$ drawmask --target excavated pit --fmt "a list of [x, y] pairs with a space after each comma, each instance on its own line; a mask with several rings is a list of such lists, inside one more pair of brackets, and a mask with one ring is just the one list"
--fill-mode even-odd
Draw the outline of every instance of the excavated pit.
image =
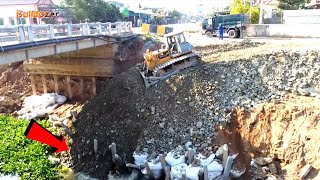
[[[289, 95], [284, 100], [271, 103], [262, 104], [251, 111], [247, 111], [239, 109], [234, 110], [231, 123], [226, 128], [218, 129], [218, 135], [215, 141], [216, 144], [221, 144], [229, 142], [229, 146], [232, 152], [236, 153], [240, 153], [237, 162], [240, 166], [243, 162], [248, 170], [241, 179], [259, 179], [267, 177], [281, 179], [300, 179], [301, 173], [301, 169], [307, 164], [311, 164], [312, 170], [306, 175], [305, 179], [319, 179], [320, 175], [318, 175], [319, 168], [319, 148], [318, 141], [320, 137], [319, 131], [320, 111], [319, 105], [320, 101], [316, 99], [307, 97], [300, 97]], [[261, 166], [253, 167], [250, 163], [254, 158], [269, 157], [273, 159], [271, 163]], [[276, 168], [276, 173], [270, 171], [270, 164], [274, 164]]]

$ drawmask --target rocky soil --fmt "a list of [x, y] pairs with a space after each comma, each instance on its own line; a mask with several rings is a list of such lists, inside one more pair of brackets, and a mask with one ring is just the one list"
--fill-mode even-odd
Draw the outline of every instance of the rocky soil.
[[[114, 78], [104, 92], [95, 98], [91, 102], [84, 106], [75, 125], [76, 134], [73, 140], [72, 156], [74, 160], [74, 166], [77, 171], [89, 172], [93, 177], [107, 177], [109, 170], [112, 170], [110, 162], [111, 157], [108, 147], [113, 141], [117, 144], [119, 153], [122, 157], [127, 156], [126, 160], [130, 161], [133, 151], [144, 152], [154, 155], [163, 152], [167, 152], [175, 148], [184, 151], [184, 143], [191, 141], [199, 150], [214, 151], [215, 147], [213, 143], [216, 136], [215, 125], [224, 125], [232, 121], [232, 112], [235, 108], [250, 109], [256, 108], [259, 104], [267, 102], [278, 102], [290, 93], [319, 99], [320, 55], [317, 51], [299, 52], [283, 51], [269, 54], [257, 55], [250, 58], [236, 61], [221, 61], [214, 63], [208, 63], [196, 68], [174, 76], [152, 88], [145, 90], [140, 75], [133, 69]], [[93, 154], [93, 142], [95, 138], [99, 143], [98, 154]]]
[[[319, 144], [317, 143], [319, 138], [319, 131], [320, 111], [319, 106], [320, 100], [314, 98], [288, 95], [282, 100], [277, 102], [262, 104], [251, 112], [245, 111], [239, 109], [235, 111], [233, 119], [236, 125], [233, 129], [233, 133], [241, 138], [241, 142], [236, 142], [242, 144], [242, 150], [246, 158], [253, 159], [271, 159], [268, 162], [259, 160], [252, 164], [251, 169], [249, 165], [255, 179], [259, 179], [266, 177], [281, 179], [301, 179], [304, 167], [310, 165], [311, 169], [310, 173], [306, 174], [306, 179], [319, 179], [318, 170], [320, 169], [319, 158]], [[219, 136], [225, 141], [235, 142], [235, 139], [230, 136], [227, 138]]]
[[205, 46], [198, 46], [194, 47], [194, 49], [202, 58], [202, 60], [212, 60], [213, 57], [218, 57], [220, 53], [222, 54], [228, 51], [242, 50], [245, 49], [257, 47], [265, 44], [266, 43], [257, 42], [253, 42], [249, 40], [245, 40], [243, 41], [230, 43], [220, 44], [213, 44]]
[[0, 68], [0, 113], [8, 114], [12, 113], [20, 108], [25, 97], [30, 95], [31, 91], [30, 80], [26, 74], [23, 71], [22, 63], [13, 63], [15, 64], [5, 65], [1, 65]]
[[[320, 102], [320, 51], [290, 50], [290, 44], [273, 46], [263, 43], [248, 41], [241, 41], [223, 44], [204, 46], [196, 45], [195, 52], [200, 55], [205, 63], [196, 68], [187, 70], [168, 79], [151, 88], [146, 90], [139, 74], [134, 68], [117, 76], [106, 83], [102, 83], [98, 91], [98, 95], [81, 109], [81, 105], [63, 105], [56, 112], [58, 121], [64, 122], [75, 133], [72, 139], [64, 132], [71, 147], [71, 152], [64, 152], [59, 155], [63, 162], [73, 166], [76, 171], [88, 173], [93, 177], [107, 178], [110, 171], [115, 170], [111, 162], [111, 154], [108, 147], [114, 141], [117, 145], [117, 153], [127, 162], [133, 162], [132, 152], [147, 152], [153, 157], [160, 153], [165, 153], [173, 149], [185, 151], [185, 143], [190, 142], [196, 147], [198, 151], [206, 153], [215, 152], [219, 146], [226, 143], [230, 145], [232, 152], [244, 154], [239, 158], [246, 163], [248, 172], [243, 179], [275, 178], [294, 179], [300, 179], [300, 169], [306, 164], [310, 164], [313, 168], [309, 176], [313, 178], [319, 169], [317, 152], [319, 148], [316, 142], [320, 137], [317, 132], [319, 115], [317, 106]], [[30, 81], [28, 75], [24, 74], [20, 63], [10, 65], [0, 66], [0, 113], [12, 113], [20, 108], [23, 99], [31, 93]], [[276, 173], [271, 163], [254, 167], [249, 164], [252, 158], [271, 157], [271, 161], [276, 167]], [[140, 52], [117, 56], [120, 59], [141, 54], [150, 47], [147, 42]], [[41, 78], [37, 77], [37, 91], [42, 92]], [[81, 111], [74, 120], [69, 112], [73, 110]], [[49, 76], [47, 84], [49, 91], [53, 91], [52, 81]], [[98, 153], [94, 152], [94, 139], [98, 141]], [[62, 79], [59, 85], [63, 87], [65, 83]], [[74, 85], [80, 82], [74, 79]], [[221, 127], [230, 127], [226, 131]], [[129, 46], [122, 46], [128, 51]], [[138, 43], [131, 46], [142, 46]], [[77, 93], [77, 85], [73, 89]], [[52, 115], [50, 120], [55, 119]]]

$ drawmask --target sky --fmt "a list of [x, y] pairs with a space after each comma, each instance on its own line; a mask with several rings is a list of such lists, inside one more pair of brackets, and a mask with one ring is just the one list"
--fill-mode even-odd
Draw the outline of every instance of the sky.
[[[222, 8], [231, 4], [232, 0], [113, 0], [111, 1], [115, 1], [123, 3], [131, 8], [136, 9], [138, 9], [139, 5], [139, 3], [143, 6], [151, 7], [156, 8], [165, 8], [171, 10], [177, 10], [183, 13], [188, 13], [193, 14], [197, 12], [198, 11], [198, 7], [204, 11], [204, 13], [211, 12], [211, 11], [213, 7], [218, 8]], [[52, 0], [54, 3], [59, 4], [60, 0]], [[200, 4], [204, 4], [201, 7]]]
[[114, 0], [112, 1], [117, 1], [125, 4], [128, 5], [133, 8], [137, 8], [139, 6], [139, 2], [142, 6], [152, 7], [156, 7], [160, 8], [163, 7], [170, 10], [174, 10], [174, 9], [184, 13], [192, 13], [196, 12], [200, 4], [203, 4], [202, 8], [204, 11], [208, 11], [212, 9], [214, 7], [218, 8], [222, 8], [226, 6], [231, 4], [232, 0]]

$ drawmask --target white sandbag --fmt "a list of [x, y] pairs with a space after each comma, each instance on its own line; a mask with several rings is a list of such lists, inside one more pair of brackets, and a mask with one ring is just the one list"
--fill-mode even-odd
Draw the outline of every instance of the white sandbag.
[[60, 105], [58, 104], [54, 104], [49, 106], [46, 108], [46, 113], [50, 113]]
[[162, 173], [162, 166], [160, 162], [158, 161], [157, 163], [153, 162], [148, 162], [148, 164], [150, 168], [152, 174], [155, 179], [159, 179], [161, 177]]
[[26, 107], [22, 108], [21, 110], [17, 111], [17, 114], [20, 116], [29, 112], [30, 112], [30, 108]]
[[49, 94], [44, 94], [40, 96], [32, 96], [26, 97], [23, 104], [24, 104], [24, 107], [29, 107], [33, 109], [34, 108], [38, 107], [42, 107], [46, 108], [48, 106], [52, 104], [55, 104], [55, 101], [54, 96], [53, 96]]
[[216, 161], [213, 161], [213, 162], [208, 165], [207, 164], [208, 176], [209, 178], [207, 179], [212, 180], [214, 179], [222, 174], [223, 168], [222, 164], [220, 164]]
[[55, 93], [55, 102], [60, 105], [64, 103], [67, 99], [66, 97]]
[[220, 165], [217, 161], [214, 161], [208, 165], [207, 166], [208, 172], [214, 172], [212, 171], [218, 172], [222, 172], [223, 171], [223, 167], [221, 163]]
[[64, 103], [67, 99], [67, 98], [61, 95], [59, 95], [55, 93], [48, 93], [40, 96], [30, 96], [25, 98], [23, 104], [23, 108], [16, 113], [19, 115], [19, 118], [30, 120], [34, 118], [40, 117], [44, 117], [49, 113], [50, 113], [59, 105]]
[[165, 160], [170, 166], [174, 166], [178, 164], [185, 163], [185, 156], [183, 155], [179, 155], [178, 158], [175, 158], [175, 153], [176, 152], [172, 151], [170, 152], [166, 155]]
[[182, 163], [171, 167], [171, 178], [172, 180], [177, 179], [182, 179], [182, 175], [186, 174], [186, 169], [188, 165], [186, 163]]
[[199, 167], [192, 167], [192, 165], [189, 165], [186, 169], [186, 178], [190, 180], [199, 180], [199, 172], [201, 169], [201, 167], [197, 166]]
[[208, 180], [214, 180], [223, 173], [219, 172], [216, 172], [212, 171], [214, 172], [208, 172]]
[[148, 154], [147, 153], [141, 154], [136, 154], [134, 151], [133, 157], [135, 161], [134, 160], [135, 165], [140, 166], [144, 166], [144, 164], [146, 161], [148, 157]]
[[211, 154], [208, 158], [199, 153], [199, 154], [196, 155], [195, 158], [200, 160], [200, 165], [203, 166], [209, 165], [214, 159], [215, 158], [215, 154]]
[[37, 115], [34, 111], [34, 113], [26, 113], [20, 116], [19, 117], [19, 118], [29, 120], [33, 119], [37, 117]]

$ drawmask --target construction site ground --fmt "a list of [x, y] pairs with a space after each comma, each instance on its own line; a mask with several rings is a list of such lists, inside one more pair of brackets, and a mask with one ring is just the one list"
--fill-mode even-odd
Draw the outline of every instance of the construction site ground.
[[[140, 152], [147, 152], [152, 155], [170, 151], [190, 141], [204, 154], [214, 152], [223, 144], [228, 144], [231, 152], [238, 153], [237, 164], [240, 168], [246, 168], [246, 172], [241, 179], [301, 179], [301, 172], [305, 165], [310, 164], [312, 169], [305, 179], [320, 179], [318, 172], [320, 168], [319, 160], [320, 118], [320, 41], [312, 39], [254, 39], [248, 40], [227, 38], [221, 41], [216, 38], [207, 38], [198, 33], [185, 33], [186, 40], [194, 46], [194, 51], [201, 56], [203, 63], [194, 69], [188, 69], [149, 89], [145, 89], [144, 84], [138, 72], [134, 67], [106, 82], [102, 81], [98, 88], [98, 95], [87, 102], [75, 102], [69, 101], [70, 105], [63, 105], [55, 111], [60, 117], [71, 116], [69, 112], [75, 108], [79, 113], [75, 122], [70, 120], [68, 126], [75, 133], [71, 139], [62, 129], [61, 134], [67, 137], [71, 151], [59, 153], [59, 157], [76, 172], [88, 173], [90, 176], [105, 179], [114, 168], [111, 163], [111, 154], [108, 147], [112, 142], [116, 142], [118, 154], [128, 162], [133, 162], [132, 155], [133, 151]], [[22, 64], [0, 66], [0, 113], [15, 115], [15, 111], [19, 109], [24, 98], [31, 94], [30, 81], [27, 74], [23, 73]], [[98, 142], [98, 153], [94, 153], [93, 142], [95, 138]], [[264, 159], [273, 159], [266, 163]], [[121, 173], [121, 169], [116, 169]], [[256, 159], [255, 163], [251, 162]]]

